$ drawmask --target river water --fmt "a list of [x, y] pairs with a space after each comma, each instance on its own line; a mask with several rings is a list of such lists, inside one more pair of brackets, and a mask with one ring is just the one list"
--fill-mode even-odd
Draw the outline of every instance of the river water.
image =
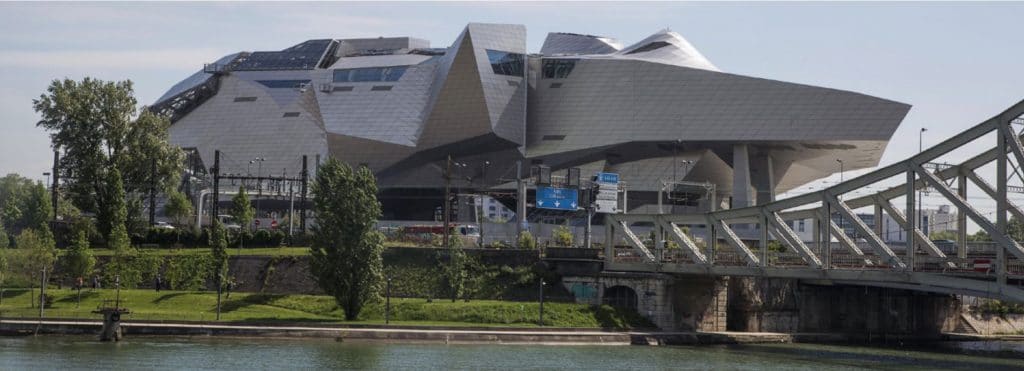
[[480, 345], [336, 342], [328, 339], [301, 339], [133, 337], [119, 343], [99, 343], [92, 337], [66, 336], [0, 338], [0, 370], [46, 369], [51, 370], [82, 369], [96, 370], [157, 369], [226, 369], [249, 370], [258, 369], [281, 370], [310, 369], [385, 369], [389, 370], [430, 369], [575, 369], [587, 370], [678, 369], [806, 370], [841, 369], [885, 369], [892, 370], [927, 369], [987, 371], [1024, 369], [1024, 343], [1002, 342], [944, 343], [915, 348], [801, 344], [772, 344], [713, 346], [673, 346], [669, 347], [582, 345], [514, 345], [484, 344]]

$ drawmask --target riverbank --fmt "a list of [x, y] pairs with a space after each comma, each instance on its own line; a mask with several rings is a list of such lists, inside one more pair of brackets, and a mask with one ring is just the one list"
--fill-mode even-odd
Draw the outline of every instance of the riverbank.
[[[428, 343], [463, 343], [467, 344], [490, 343], [644, 345], [701, 345], [724, 344], [805, 343], [892, 343], [906, 344], [942, 341], [1024, 341], [1024, 336], [1016, 335], [997, 336], [993, 335], [946, 334], [935, 336], [878, 335], [826, 333], [794, 333], [694, 332], [629, 331], [569, 328], [497, 328], [479, 327], [339, 325], [293, 323], [276, 324], [204, 322], [200, 323], [131, 321], [121, 324], [125, 338], [154, 336], [195, 337], [231, 337], [328, 338], [340, 341], [366, 341]], [[99, 321], [91, 321], [48, 319], [0, 319], [0, 336], [59, 335], [96, 335], [103, 324]]]
[[[48, 303], [43, 315], [48, 318], [81, 321], [97, 320], [99, 316], [91, 312], [106, 301], [120, 300], [120, 306], [128, 308], [131, 312], [123, 318], [128, 322], [142, 321], [190, 323], [213, 321], [216, 317], [217, 297], [215, 293], [199, 291], [162, 291], [130, 289], [118, 291], [110, 289], [82, 290], [80, 301], [76, 291], [51, 289], [47, 291]], [[345, 321], [345, 312], [337, 306], [333, 297], [321, 295], [238, 293], [223, 296], [220, 320], [229, 323], [312, 323], [328, 325], [376, 325], [385, 323], [385, 300], [371, 303], [364, 307], [356, 321]], [[540, 316], [540, 303], [487, 300], [458, 301], [411, 298], [392, 298], [390, 308], [390, 324], [425, 326], [536, 327]], [[543, 315], [545, 327], [634, 329], [654, 327], [649, 322], [634, 311], [607, 306], [545, 301]], [[30, 292], [26, 289], [7, 289], [0, 307], [0, 318], [35, 318], [39, 317], [38, 291]]]

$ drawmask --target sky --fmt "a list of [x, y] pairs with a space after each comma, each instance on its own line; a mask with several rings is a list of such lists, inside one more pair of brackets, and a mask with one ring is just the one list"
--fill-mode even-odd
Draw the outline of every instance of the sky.
[[[665, 28], [678, 32], [724, 72], [854, 91], [910, 104], [912, 109], [895, 134], [880, 163], [892, 164], [917, 152], [919, 130], [924, 126], [923, 145], [935, 144], [1004, 110], [1024, 97], [1024, 31], [1021, 27], [1024, 3], [622, 3], [608, 2], [536, 3], [525, 2], [391, 3], [244, 3], [189, 3], [0, 3], [0, 174], [17, 173], [40, 180], [51, 165], [52, 155], [47, 134], [35, 125], [39, 118], [31, 106], [53, 79], [93, 77], [108, 80], [132, 79], [140, 105], [151, 103], [172, 85], [220, 57], [238, 51], [279, 50], [308, 39], [390, 36], [412, 36], [430, 40], [433, 47], [447, 47], [469, 22], [525, 24], [529, 52], [538, 52], [547, 32], [571, 32], [615, 37], [627, 45]], [[838, 180], [837, 175], [796, 190], [805, 192]], [[846, 172], [847, 179], [862, 172]]]

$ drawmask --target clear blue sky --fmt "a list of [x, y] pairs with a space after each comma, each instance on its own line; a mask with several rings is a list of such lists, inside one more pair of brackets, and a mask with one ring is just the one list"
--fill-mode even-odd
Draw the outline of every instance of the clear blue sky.
[[172, 85], [218, 57], [241, 50], [279, 50], [307, 39], [382, 36], [414, 36], [430, 40], [435, 47], [448, 46], [468, 22], [518, 23], [527, 26], [529, 51], [538, 51], [547, 32], [564, 31], [616, 37], [627, 45], [663, 28], [679, 32], [725, 72], [852, 90], [914, 105], [883, 157], [883, 165], [916, 153], [919, 127], [928, 127], [924, 144], [934, 143], [995, 114], [1024, 98], [1024, 3], [601, 3], [298, 3], [0, 3], [0, 174], [15, 172], [39, 179], [52, 160], [47, 134], [35, 127], [37, 117], [30, 105], [53, 79], [90, 77], [133, 80], [140, 103], [150, 103]]

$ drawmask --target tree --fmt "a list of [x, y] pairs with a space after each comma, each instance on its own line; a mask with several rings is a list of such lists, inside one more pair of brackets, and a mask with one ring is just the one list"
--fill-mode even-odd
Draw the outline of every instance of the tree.
[[571, 247], [573, 244], [573, 235], [569, 228], [565, 226], [559, 226], [552, 231], [552, 238], [557, 246], [567, 247]]
[[518, 237], [518, 247], [521, 249], [525, 249], [532, 250], [537, 248], [536, 241], [532, 234], [528, 231], [522, 231]]
[[4, 220], [8, 229], [12, 235], [16, 235], [22, 229], [27, 226], [23, 221], [22, 216], [26, 200], [34, 183], [29, 179], [13, 173], [0, 178], [0, 219]]
[[18, 256], [16, 263], [18, 273], [29, 283], [32, 294], [31, 303], [35, 304], [34, 291], [34, 285], [38, 280], [43, 269], [51, 271], [56, 258], [56, 251], [53, 240], [46, 235], [38, 232], [32, 229], [24, 229], [16, 238], [16, 245], [21, 252]]
[[240, 186], [237, 194], [232, 199], [232, 205], [229, 211], [229, 213], [241, 227], [239, 230], [239, 249], [242, 249], [243, 240], [246, 233], [252, 226], [255, 213], [244, 187]]
[[[95, 259], [92, 254], [88, 237], [87, 232], [83, 230], [79, 230], [76, 234], [75, 240], [65, 255], [65, 273], [70, 274], [71, 276], [82, 280], [82, 283], [92, 273], [95, 263]], [[81, 293], [81, 286], [77, 287], [78, 294], [76, 300], [76, 304], [80, 303]]]
[[9, 174], [0, 180], [0, 219], [4, 220], [7, 227], [12, 234], [16, 234], [26, 228], [34, 228], [38, 231], [49, 230], [49, 223], [52, 218], [52, 212], [49, 195], [45, 186], [40, 182], [35, 182], [15, 174]]
[[5, 249], [10, 245], [10, 241], [7, 233], [6, 232], [2, 218], [0, 218], [0, 249]]
[[228, 272], [228, 261], [226, 232], [219, 220], [214, 219], [211, 231], [212, 262], [211, 267], [213, 271], [212, 274], [214, 278], [217, 289], [217, 299], [216, 318], [220, 321], [221, 296]]
[[468, 274], [467, 270], [468, 258], [464, 250], [460, 247], [453, 247], [446, 250], [438, 251], [438, 260], [440, 261], [441, 275], [445, 282], [444, 286], [448, 287], [451, 301], [455, 302], [457, 298], [464, 295], [466, 287], [466, 283]]
[[[42, 118], [36, 125], [49, 131], [53, 148], [63, 152], [58, 168], [59, 174], [75, 206], [81, 210], [96, 213], [101, 234], [108, 235], [113, 226], [109, 221], [110, 202], [125, 202], [111, 200], [107, 173], [114, 169], [121, 171], [125, 195], [132, 195], [131, 209], [139, 209], [151, 186], [163, 189], [175, 186], [182, 169], [183, 151], [167, 142], [169, 121], [144, 109], [138, 112], [131, 81], [110, 82], [89, 78], [78, 81], [67, 79], [53, 81], [43, 95], [33, 101], [34, 108]], [[130, 214], [134, 220], [138, 210]]]
[[983, 230], [980, 230], [975, 233], [968, 236], [968, 241], [973, 242], [988, 242], [992, 241], [988, 233]]
[[183, 224], [182, 220], [187, 220], [192, 214], [192, 204], [184, 194], [175, 190], [171, 190], [167, 192], [167, 201], [165, 207], [165, 214], [173, 220], [175, 224], [179, 226]]
[[70, 247], [64, 257], [66, 273], [73, 277], [82, 277], [83, 279], [90, 276], [95, 264], [95, 259], [92, 254], [86, 231], [78, 231], [75, 238], [74, 242]]
[[382, 258], [384, 235], [375, 229], [382, 209], [377, 199], [376, 179], [365, 165], [356, 170], [332, 157], [322, 165], [312, 186], [313, 198], [313, 209], [317, 217], [317, 222], [312, 229], [310, 270], [314, 278], [325, 292], [333, 296], [337, 304], [344, 309], [346, 321], [356, 319], [365, 303], [378, 297], [381, 284], [383, 267]]
[[7, 259], [7, 248], [0, 248], [0, 306], [3, 302], [4, 286], [9, 271], [9, 267]]
[[143, 273], [136, 269], [133, 263], [138, 258], [138, 252], [131, 244], [126, 226], [127, 210], [124, 200], [124, 191], [121, 185], [120, 171], [113, 169], [107, 173], [110, 185], [107, 189], [110, 194], [104, 195], [109, 201], [107, 205], [110, 209], [108, 213], [109, 232], [106, 237], [107, 247], [115, 252], [112, 258], [105, 268], [108, 283], [117, 280], [127, 287], [132, 287], [140, 281]]
[[929, 235], [929, 239], [934, 241], [947, 240], [956, 241], [958, 238], [957, 231], [953, 230], [943, 230], [945, 231], [934, 232]]

